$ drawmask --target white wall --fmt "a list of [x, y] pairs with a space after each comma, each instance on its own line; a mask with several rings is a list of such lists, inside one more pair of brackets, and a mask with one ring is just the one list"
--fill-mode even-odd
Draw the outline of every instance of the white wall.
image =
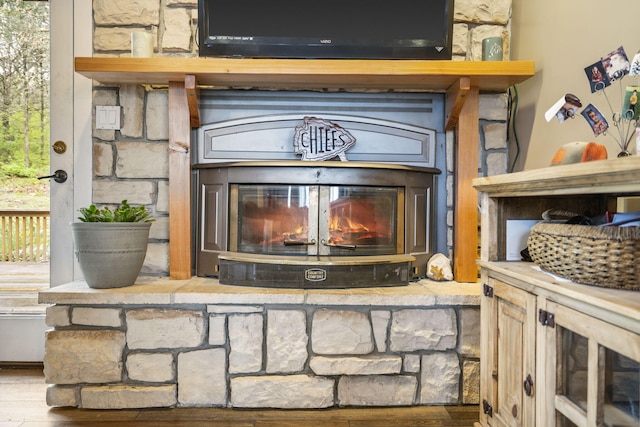
[[[567, 142], [580, 141], [593, 141], [606, 146], [610, 158], [616, 157], [620, 150], [611, 136], [601, 135], [596, 138], [582, 115], [561, 124], [555, 118], [547, 124], [543, 113], [567, 92], [578, 96], [584, 106], [593, 103], [603, 112], [611, 125], [611, 111], [603, 95], [591, 94], [589, 83], [584, 72], [585, 68], [622, 45], [630, 59], [640, 50], [640, 2], [636, 0], [561, 0], [513, 0], [511, 60], [533, 60], [536, 64], [536, 74], [533, 78], [518, 86], [519, 106], [516, 126], [521, 148], [521, 152], [515, 170], [532, 169], [548, 166], [556, 150]], [[620, 112], [622, 102], [618, 82], [606, 89], [614, 111]], [[623, 91], [626, 85], [640, 85], [640, 79], [628, 76], [622, 80]]]

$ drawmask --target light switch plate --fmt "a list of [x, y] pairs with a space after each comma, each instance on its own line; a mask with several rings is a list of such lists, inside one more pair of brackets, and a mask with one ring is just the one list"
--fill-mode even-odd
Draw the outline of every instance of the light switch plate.
[[96, 129], [120, 130], [120, 106], [96, 106]]

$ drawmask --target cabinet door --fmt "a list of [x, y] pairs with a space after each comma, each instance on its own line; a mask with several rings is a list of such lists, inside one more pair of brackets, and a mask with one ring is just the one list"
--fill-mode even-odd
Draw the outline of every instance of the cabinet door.
[[558, 304], [547, 301], [546, 310], [555, 320], [543, 328], [546, 362], [544, 367], [547, 383], [541, 416], [547, 420], [543, 425], [569, 427], [578, 426], [597, 427], [595, 426], [637, 427], [640, 423], [640, 335]]
[[486, 292], [481, 301], [482, 321], [481, 395], [481, 421], [485, 426], [534, 427], [535, 421], [534, 378], [535, 380], [535, 341], [536, 297], [528, 292], [518, 289], [498, 280], [490, 279], [488, 285], [493, 291]]

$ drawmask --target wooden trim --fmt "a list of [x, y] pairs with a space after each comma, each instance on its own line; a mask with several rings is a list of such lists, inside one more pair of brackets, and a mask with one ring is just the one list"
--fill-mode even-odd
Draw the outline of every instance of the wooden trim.
[[283, 59], [184, 58], [170, 57], [143, 58], [77, 57], [75, 61], [75, 70], [86, 77], [105, 83], [167, 84], [171, 81], [184, 81], [186, 75], [194, 75], [200, 86], [258, 88], [317, 89], [329, 88], [403, 90], [424, 90], [445, 91], [459, 80], [460, 76], [468, 76], [471, 86], [476, 86], [485, 91], [504, 91], [510, 86], [523, 82], [534, 75], [534, 63], [530, 61], [476, 61], [416, 60]]
[[191, 260], [192, 256], [191, 239], [191, 180], [190, 157], [190, 115], [184, 81], [169, 82], [169, 197], [169, 234], [170, 238], [169, 253], [170, 260], [169, 273], [171, 279], [184, 280], [192, 277]]
[[459, 115], [463, 107], [466, 95], [470, 88], [470, 77], [461, 77], [456, 83], [447, 89], [446, 95], [445, 118], [445, 130], [448, 131], [453, 130], [458, 121]]
[[185, 88], [189, 112], [190, 118], [190, 123], [191, 127], [195, 128], [200, 127], [199, 97], [196, 78], [194, 75], [186, 75], [185, 78]]
[[476, 282], [478, 278], [478, 269], [476, 262], [478, 255], [478, 195], [472, 184], [472, 180], [477, 177], [479, 158], [478, 152], [479, 134], [479, 87], [471, 87], [466, 94], [466, 99], [459, 115], [457, 126], [457, 142], [455, 150], [455, 162], [454, 229], [454, 279], [459, 282]]

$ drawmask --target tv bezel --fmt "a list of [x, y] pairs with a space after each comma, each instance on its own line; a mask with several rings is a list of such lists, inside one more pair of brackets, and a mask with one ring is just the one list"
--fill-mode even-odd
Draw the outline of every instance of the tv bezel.
[[321, 59], [409, 59], [450, 60], [452, 56], [453, 16], [454, 0], [442, 0], [446, 5], [445, 16], [441, 17], [446, 20], [444, 40], [431, 40], [421, 39], [422, 45], [403, 45], [399, 42], [389, 46], [383, 46], [372, 43], [365, 38], [352, 39], [337, 43], [325, 44], [321, 40], [311, 41], [307, 38], [291, 36], [279, 37], [277, 41], [272, 41], [265, 38], [255, 41], [209, 41], [209, 10], [211, 2], [224, 0], [198, 0], [198, 30], [199, 56], [204, 57], [268, 58]]

